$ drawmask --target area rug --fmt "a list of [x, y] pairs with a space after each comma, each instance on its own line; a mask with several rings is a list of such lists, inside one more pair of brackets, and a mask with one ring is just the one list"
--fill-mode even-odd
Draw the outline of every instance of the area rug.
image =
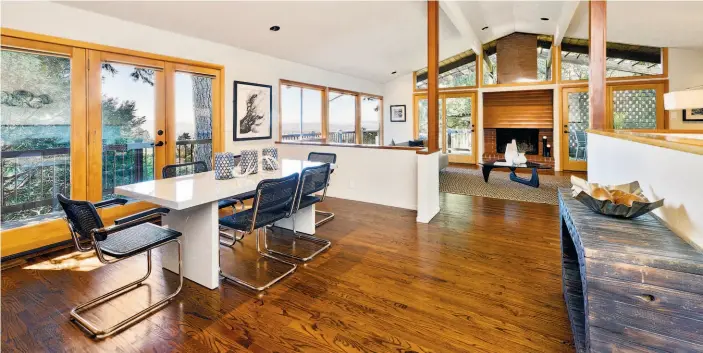
[[[557, 192], [558, 187], [571, 187], [570, 178], [565, 176], [539, 175], [540, 181], [540, 188], [534, 188], [514, 182], [509, 179], [509, 173], [494, 169], [490, 175], [488, 183], [484, 182], [482, 171], [478, 169], [459, 168], [450, 166], [440, 172], [440, 192], [520, 201], [558, 205]], [[529, 178], [531, 175], [518, 172], [518, 176]]]

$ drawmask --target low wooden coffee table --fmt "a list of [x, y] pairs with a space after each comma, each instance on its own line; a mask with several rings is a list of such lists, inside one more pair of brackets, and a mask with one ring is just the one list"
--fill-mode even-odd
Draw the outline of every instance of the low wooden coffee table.
[[[482, 170], [485, 182], [488, 183], [489, 176], [491, 171], [496, 168], [507, 168], [511, 171], [510, 176], [510, 180], [521, 184], [537, 188], [539, 187], [539, 178], [537, 170], [540, 169], [551, 169], [551, 167], [547, 165], [533, 162], [528, 162], [520, 164], [509, 164], [504, 160], [495, 160], [493, 161], [486, 161], [482, 163], [478, 163], [482, 166]], [[530, 179], [518, 177], [514, 172], [518, 169], [532, 169], [532, 175]]]

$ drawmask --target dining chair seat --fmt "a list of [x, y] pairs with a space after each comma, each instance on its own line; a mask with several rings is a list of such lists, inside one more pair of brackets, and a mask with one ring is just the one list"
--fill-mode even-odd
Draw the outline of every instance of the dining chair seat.
[[[219, 223], [223, 226], [245, 232], [251, 231], [252, 223], [252, 218], [254, 218], [254, 210], [251, 208], [244, 211], [238, 212], [234, 214], [223, 217], [219, 219]], [[287, 210], [283, 209], [265, 212], [260, 212], [257, 214], [255, 228], [259, 228], [271, 224], [288, 216]]]
[[128, 257], [143, 252], [147, 249], [157, 246], [178, 238], [183, 234], [172, 229], [164, 228], [151, 223], [145, 223], [116, 232], [107, 236], [104, 241], [99, 241], [98, 245], [103, 253], [118, 258]]
[[308, 195], [306, 196], [302, 196], [300, 200], [299, 207], [301, 209], [308, 207], [314, 204], [322, 201], [320, 197], [312, 195]]

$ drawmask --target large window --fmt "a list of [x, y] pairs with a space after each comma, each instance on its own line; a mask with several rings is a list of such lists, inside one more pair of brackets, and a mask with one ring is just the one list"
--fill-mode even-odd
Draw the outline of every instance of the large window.
[[553, 40], [552, 36], [523, 33], [516, 32], [483, 45], [483, 85], [541, 82], [549, 82], [553, 80], [552, 74]]
[[2, 224], [3, 228], [26, 221], [40, 219], [60, 210], [56, 197], [59, 193], [70, 197], [71, 191], [71, 58], [66, 56], [51, 55], [3, 49], [1, 53], [2, 70], [0, 111], [1, 123], [0, 143], [2, 150]]
[[[663, 52], [662, 48], [608, 42], [606, 46], [606, 77], [610, 78], [658, 76], [663, 74]], [[564, 38], [561, 47], [561, 81], [578, 80], [588, 80], [589, 74], [589, 43], [588, 39]]]
[[324, 90], [304, 87], [291, 84], [281, 84], [281, 95], [280, 99], [281, 109], [281, 139], [285, 141], [298, 140], [319, 141], [323, 140], [323, 100]]
[[[440, 62], [439, 67], [438, 84], [439, 88], [447, 88], [472, 87], [477, 85], [476, 70], [476, 54], [470, 50], [451, 57]], [[415, 84], [416, 90], [427, 90], [428, 80], [428, 73], [427, 68], [415, 71]]]
[[358, 95], [343, 92], [331, 91], [330, 89], [328, 97], [329, 117], [329, 125], [328, 142], [341, 143], [356, 143], [356, 131], [357, 99]]
[[377, 145], [382, 144], [381, 137], [382, 114], [381, 99], [373, 96], [365, 96], [361, 95], [361, 120], [362, 144]]

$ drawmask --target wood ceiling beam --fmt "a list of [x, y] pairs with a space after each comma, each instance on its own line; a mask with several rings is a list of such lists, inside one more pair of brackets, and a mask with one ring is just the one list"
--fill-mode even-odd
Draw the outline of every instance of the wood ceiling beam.
[[579, 1], [566, 1], [562, 6], [561, 12], [557, 21], [556, 28], [554, 36], [554, 46], [560, 46], [562, 41], [578, 7], [581, 2]]

